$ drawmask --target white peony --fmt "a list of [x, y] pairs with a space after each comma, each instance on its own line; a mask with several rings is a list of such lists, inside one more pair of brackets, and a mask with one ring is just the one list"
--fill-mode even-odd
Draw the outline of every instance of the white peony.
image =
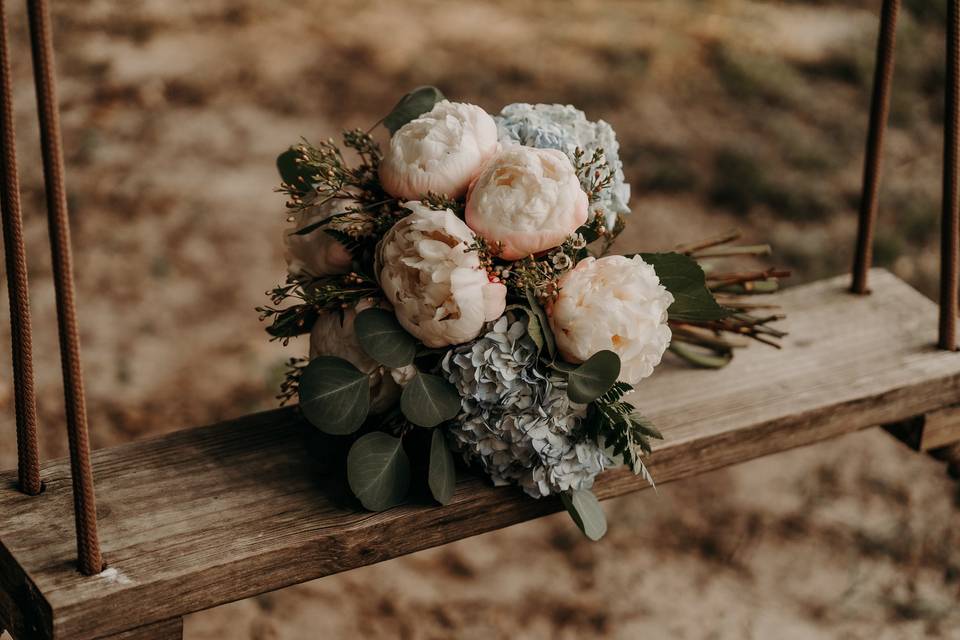
[[467, 196], [466, 221], [469, 227], [492, 244], [500, 243], [502, 257], [507, 260], [514, 260], [558, 246], [588, 219], [588, 200], [570, 160], [560, 151], [512, 145], [503, 149], [486, 164], [478, 177], [471, 185]]
[[491, 281], [476, 251], [469, 249], [476, 237], [466, 224], [449, 210], [435, 211], [417, 202], [409, 202], [403, 205], [413, 213], [394, 225], [378, 245], [375, 269], [381, 286], [403, 327], [429, 347], [436, 348], [466, 342], [478, 336], [486, 323], [502, 316], [505, 306], [506, 286]]
[[612, 172], [612, 184], [598, 194], [598, 200], [591, 204], [591, 211], [603, 213], [607, 229], [614, 229], [618, 214], [629, 214], [630, 186], [625, 179], [622, 162], [619, 157], [619, 145], [614, 131], [610, 125], [602, 120], [590, 122], [583, 112], [570, 105], [517, 103], [505, 106], [496, 118], [502, 143], [517, 143], [532, 147], [558, 149], [573, 159], [577, 149], [581, 149], [588, 159], [596, 149], [602, 149], [606, 160]]
[[319, 206], [312, 206], [295, 213], [293, 226], [285, 229], [283, 233], [285, 248], [285, 256], [289, 273], [296, 278], [305, 278], [336, 274], [349, 273], [352, 260], [350, 254], [342, 244], [321, 228], [315, 230], [305, 235], [296, 235], [296, 231], [326, 219], [342, 211], [351, 203], [347, 200], [333, 199]]
[[338, 312], [325, 311], [320, 314], [310, 334], [309, 356], [311, 360], [320, 356], [331, 356], [345, 359], [369, 377], [370, 391], [370, 412], [374, 414], [381, 413], [393, 407], [400, 398], [400, 387], [390, 372], [363, 351], [356, 338], [354, 324], [357, 314], [366, 309], [376, 306], [373, 301], [362, 301], [353, 308]]
[[403, 200], [418, 200], [431, 191], [456, 199], [464, 195], [471, 180], [476, 176], [484, 162], [495, 153], [498, 146], [497, 126], [493, 118], [478, 106], [444, 100], [436, 104], [431, 111], [411, 121], [395, 132], [380, 164], [379, 174], [383, 188], [391, 195]]
[[639, 257], [610, 256], [599, 259], [586, 258], [561, 278], [559, 296], [548, 307], [549, 320], [561, 355], [570, 362], [579, 363], [601, 350], [612, 350], [621, 357], [620, 381], [635, 384], [652, 373], [670, 342], [671, 332], [667, 324], [667, 310], [674, 300], [672, 294], [662, 285], [653, 267]]

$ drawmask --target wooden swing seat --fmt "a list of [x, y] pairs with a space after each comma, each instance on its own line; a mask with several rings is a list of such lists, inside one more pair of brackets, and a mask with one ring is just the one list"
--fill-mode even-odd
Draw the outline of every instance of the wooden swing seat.
[[[289, 408], [98, 451], [93, 455], [102, 543], [109, 570], [92, 579], [77, 573], [68, 460], [53, 461], [43, 466], [46, 494], [31, 499], [15, 490], [16, 473], [0, 473], [0, 621], [19, 640], [60, 638], [180, 638], [180, 620], [185, 614], [494, 530], [561, 510], [558, 499], [532, 500], [514, 488], [494, 488], [478, 476], [462, 475], [450, 505], [414, 504], [375, 514], [361, 511], [335, 490], [304, 446], [312, 430]], [[786, 290], [779, 299], [789, 317], [784, 327], [791, 332], [781, 352], [756, 345], [738, 354], [731, 365], [720, 371], [694, 370], [665, 363], [639, 389], [637, 403], [666, 436], [649, 459], [654, 478], [663, 483], [865, 428], [935, 412], [960, 403], [960, 357], [936, 348], [937, 306], [888, 272], [872, 271], [872, 296], [851, 295], [848, 275]], [[646, 488], [646, 482], [623, 470], [605, 472], [594, 491], [602, 500]], [[936, 436], [941, 443], [960, 439], [956, 421], [939, 421]]]

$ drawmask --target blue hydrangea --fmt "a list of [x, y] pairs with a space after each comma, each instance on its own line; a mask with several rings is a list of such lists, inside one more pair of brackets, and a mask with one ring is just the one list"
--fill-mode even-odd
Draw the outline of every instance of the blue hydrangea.
[[443, 359], [442, 368], [447, 378], [458, 390], [462, 398], [462, 411], [449, 430], [454, 446], [470, 462], [478, 462], [497, 485], [512, 483], [520, 485], [530, 496], [539, 497], [560, 491], [590, 489], [597, 474], [614, 463], [597, 444], [587, 440], [579, 441], [574, 435], [584, 408], [569, 401], [563, 381], [554, 379], [537, 370], [537, 349], [526, 332], [525, 322], [503, 316], [477, 341], [452, 349]]
[[515, 103], [503, 108], [500, 115], [496, 117], [500, 142], [517, 143], [527, 146], [561, 150], [573, 161], [575, 149], [582, 148], [588, 157], [598, 148], [602, 148], [613, 173], [613, 183], [592, 206], [593, 212], [602, 211], [608, 228], [614, 228], [618, 214], [629, 214], [630, 185], [626, 183], [615, 132], [609, 124], [602, 120], [590, 122], [583, 112], [570, 105], [559, 105]]

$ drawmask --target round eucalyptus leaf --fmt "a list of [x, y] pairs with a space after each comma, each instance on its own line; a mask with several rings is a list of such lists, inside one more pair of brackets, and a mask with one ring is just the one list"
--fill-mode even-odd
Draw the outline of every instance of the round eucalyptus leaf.
[[608, 391], [616, 381], [619, 375], [621, 363], [618, 354], [608, 350], [604, 350], [596, 353], [578, 367], [569, 372], [567, 392], [571, 400], [578, 403], [588, 403], [596, 399]]
[[441, 377], [434, 375], [419, 373], [404, 387], [401, 397], [401, 409], [405, 417], [411, 422], [421, 427], [432, 428], [445, 421], [451, 419], [457, 415], [461, 406], [461, 399], [455, 388]]
[[447, 504], [453, 496], [456, 482], [456, 474], [453, 456], [448, 447], [443, 431], [437, 428], [432, 434], [429, 464], [428, 483], [431, 493], [436, 500], [443, 505]]
[[372, 432], [361, 437], [352, 445], [347, 457], [347, 475], [350, 488], [366, 509], [373, 511], [382, 511], [402, 503], [407, 495], [410, 483], [410, 464], [400, 439], [383, 432]]
[[370, 397], [368, 376], [360, 371], [348, 361], [336, 357], [322, 356], [312, 360], [305, 368], [299, 381], [299, 393], [300, 407], [308, 421], [324, 433], [335, 435], [346, 435], [354, 432], [363, 424], [369, 411]]
[[593, 493], [587, 490], [578, 490], [561, 494], [561, 500], [567, 510], [578, 527], [589, 539], [596, 541], [602, 538], [607, 530], [607, 525], [605, 515], [599, 502]]
[[387, 116], [383, 120], [384, 125], [392, 135], [405, 124], [428, 112], [439, 102], [445, 99], [441, 91], [434, 86], [421, 86], [402, 97]]
[[417, 351], [416, 340], [405, 331], [391, 311], [372, 307], [363, 311], [357, 315], [354, 325], [357, 340], [364, 352], [379, 363], [391, 368], [400, 368], [412, 363]]

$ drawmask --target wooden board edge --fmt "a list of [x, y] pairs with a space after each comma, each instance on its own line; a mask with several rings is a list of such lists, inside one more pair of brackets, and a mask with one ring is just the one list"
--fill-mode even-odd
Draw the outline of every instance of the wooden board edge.
[[[881, 395], [854, 399], [786, 420], [779, 418], [757, 424], [748, 431], [724, 432], [706, 438], [693, 449], [683, 443], [655, 451], [650, 460], [650, 469], [658, 483], [664, 484], [791, 449], [815, 444], [848, 433], [880, 425], [891, 418], [899, 420], [941, 407], [955, 399], [960, 391], [960, 374], [952, 374], [938, 381], [935, 394], [921, 392], [930, 389], [929, 381], [895, 389]], [[331, 567], [327, 574], [304, 570], [304, 565], [283, 567], [284, 578], [273, 581], [264, 588], [254, 587], [236, 591], [230, 599], [205, 600], [201, 596], [185, 608], [154, 609], [150, 619], [137, 620], [137, 624], [145, 624], [174, 615], [186, 615], [296, 584], [406, 555], [548, 515], [563, 510], [558, 499], [527, 500], [518, 493], [517, 500], [507, 501], [484, 518], [469, 520], [469, 525], [455, 535], [439, 540], [430, 534], [436, 526], [463, 518], [461, 514], [438, 507], [430, 507], [430, 517], [422, 519], [422, 535], [410, 536], [405, 527], [403, 510], [370, 515], [369, 519], [378, 519], [377, 539], [370, 539], [368, 518], [360, 519], [352, 526], [327, 537], [319, 536], [315, 542], [335, 546], [345, 559], [344, 566]], [[645, 481], [625, 469], [608, 471], [594, 488], [599, 499], [605, 500], [649, 488]], [[90, 628], [76, 625], [90, 622], [72, 620], [68, 614], [63, 629], [57, 628], [57, 637], [93, 638]], [[84, 602], [83, 609], [99, 606], [137, 606], [135, 594], [125, 594], [131, 602], [119, 603], [114, 597], [99, 604]], [[207, 581], [236, 578], [237, 567], [223, 567], [220, 574], [204, 576]], [[351, 535], [353, 528], [363, 528], [369, 539], [353, 539]], [[117, 633], [117, 629], [101, 622], [97, 632]], [[249, 565], [243, 571], [257, 573], [257, 567]], [[465, 481], [475, 488], [479, 479]]]
[[183, 640], [183, 617], [176, 618], [140, 627], [103, 638], [102, 640]]
[[5, 628], [15, 640], [53, 640], [53, 614], [51, 606], [27, 574], [17, 562], [0, 539], [0, 628]]

